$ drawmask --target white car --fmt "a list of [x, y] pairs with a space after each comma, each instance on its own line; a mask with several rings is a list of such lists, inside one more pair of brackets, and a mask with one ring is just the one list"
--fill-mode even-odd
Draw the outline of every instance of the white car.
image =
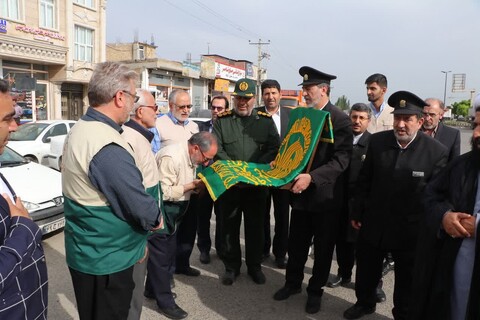
[[51, 137], [50, 146], [50, 152], [42, 157], [41, 164], [57, 170], [61, 171], [62, 156], [63, 152], [63, 148], [65, 141], [67, 135], [61, 135], [59, 136]]
[[52, 137], [67, 134], [76, 122], [72, 120], [45, 120], [43, 121], [29, 122], [18, 127], [17, 131], [10, 134], [10, 138], [8, 144], [8, 146], [27, 159], [33, 162], [39, 163], [45, 155], [50, 153], [50, 142]]
[[57, 230], [63, 228], [65, 224], [64, 215], [64, 204], [62, 190], [61, 173], [50, 168], [29, 161], [8, 147], [5, 147], [4, 152], [0, 157], [0, 172], [6, 179], [11, 186], [16, 195], [21, 198], [23, 204], [28, 211], [31, 217], [40, 227], [44, 235]]

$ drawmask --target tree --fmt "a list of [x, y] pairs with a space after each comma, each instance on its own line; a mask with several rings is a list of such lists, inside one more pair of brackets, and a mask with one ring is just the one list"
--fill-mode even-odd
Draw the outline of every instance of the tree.
[[468, 113], [470, 106], [470, 100], [463, 100], [459, 102], [452, 103], [452, 113], [456, 115], [456, 116], [460, 116], [461, 115], [466, 117], [468, 114]]
[[345, 95], [341, 95], [337, 100], [335, 104], [336, 106], [345, 111], [350, 109], [350, 102]]

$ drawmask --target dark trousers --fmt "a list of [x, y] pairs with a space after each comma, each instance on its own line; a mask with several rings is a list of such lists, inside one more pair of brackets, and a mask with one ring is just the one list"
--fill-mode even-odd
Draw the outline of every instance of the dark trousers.
[[172, 266], [174, 262], [177, 242], [176, 237], [176, 232], [172, 235], [168, 235], [153, 233], [149, 238], [148, 242], [149, 254], [147, 265], [147, 276], [145, 286], [146, 291], [154, 295], [158, 305], [161, 308], [175, 307], [175, 303], [172, 294], [170, 284], [170, 280], [172, 276]]
[[69, 268], [75, 293], [78, 311], [81, 320], [118, 320], [127, 319], [129, 311], [132, 294], [135, 285], [132, 276], [134, 266], [122, 271], [105, 275], [94, 275], [88, 274]]
[[263, 226], [264, 218], [264, 214], [267, 198], [267, 192], [266, 188], [260, 187], [232, 187], [223, 194], [217, 201], [216, 212], [217, 216], [221, 216], [220, 237], [221, 257], [227, 271], [239, 272], [241, 267], [240, 229], [242, 218], [242, 212], [244, 217], [246, 261], [247, 267], [251, 272], [257, 271], [261, 269], [261, 263], [264, 239]]
[[[206, 194], [192, 196], [190, 200], [190, 206], [194, 207], [197, 214], [197, 246], [200, 252], [210, 252], [211, 246], [212, 244], [210, 236], [210, 220], [212, 215], [213, 205], [213, 201], [207, 192]], [[218, 241], [215, 241], [216, 246]], [[218, 237], [216, 232], [216, 238]]]
[[336, 254], [338, 267], [338, 275], [345, 279], [351, 278], [352, 274], [352, 270], [354, 266], [355, 262], [355, 246], [356, 240], [358, 236], [358, 231], [353, 228], [348, 217], [348, 210], [344, 209], [341, 216], [340, 221], [339, 227], [337, 235], [336, 246]]
[[197, 228], [197, 215], [194, 206], [190, 206], [191, 203], [181, 202], [183, 203], [178, 205], [178, 210], [182, 211], [185, 210], [183, 218], [178, 228], [176, 237], [177, 241], [175, 269], [180, 271], [188, 269], [190, 266], [189, 260], [194, 246]]
[[270, 196], [271, 195], [274, 207], [274, 217], [275, 221], [273, 243], [272, 251], [275, 257], [279, 259], [285, 257], [288, 249], [289, 216], [290, 210], [289, 202], [290, 190], [273, 188], [269, 190], [269, 196], [267, 202], [267, 207], [265, 213], [264, 227], [265, 239], [264, 254], [268, 254], [272, 245], [271, 237], [270, 216], [271, 205]]
[[325, 286], [328, 279], [336, 237], [336, 233], [338, 226], [338, 213], [332, 212], [313, 212], [293, 209], [291, 215], [290, 230], [288, 250], [288, 260], [286, 272], [286, 286], [293, 288], [300, 288], [304, 277], [304, 267], [308, 257], [308, 252], [313, 238], [315, 258], [312, 273], [307, 289], [307, 294], [312, 295], [320, 296], [324, 293], [322, 287]]
[[375, 306], [376, 300], [375, 290], [379, 281], [381, 278], [383, 262], [386, 253], [391, 251], [395, 266], [395, 278], [393, 300], [394, 306], [392, 313], [396, 320], [406, 319], [408, 311], [409, 301], [411, 294], [414, 260], [414, 250], [391, 250], [378, 248], [369, 244], [360, 237], [357, 246], [357, 258], [356, 281], [355, 290], [358, 304], [369, 307]]

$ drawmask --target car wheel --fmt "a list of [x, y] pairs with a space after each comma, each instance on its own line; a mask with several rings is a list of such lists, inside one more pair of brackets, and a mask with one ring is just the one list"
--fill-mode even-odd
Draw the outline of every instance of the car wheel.
[[36, 157], [29, 155], [25, 156], [24, 158], [31, 162], [39, 163], [38, 162], [38, 161]]

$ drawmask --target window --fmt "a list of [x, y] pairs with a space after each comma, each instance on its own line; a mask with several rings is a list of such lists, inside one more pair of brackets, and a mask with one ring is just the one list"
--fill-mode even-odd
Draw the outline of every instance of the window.
[[89, 62], [92, 62], [93, 52], [93, 30], [89, 29], [79, 26], [75, 26], [75, 55], [74, 59], [77, 60]]
[[139, 45], [138, 50], [138, 60], [145, 60], [145, 50], [143, 45]]
[[19, 0], [0, 0], [0, 16], [7, 18], [18, 20], [20, 19], [20, 17]]
[[40, 0], [40, 13], [39, 11], [40, 18], [39, 16], [40, 22], [40, 27], [53, 29], [56, 28], [55, 15], [55, 1], [53, 0]]
[[94, 2], [94, 0], [74, 0], [73, 2], [77, 4], [92, 8], [93, 8]]

